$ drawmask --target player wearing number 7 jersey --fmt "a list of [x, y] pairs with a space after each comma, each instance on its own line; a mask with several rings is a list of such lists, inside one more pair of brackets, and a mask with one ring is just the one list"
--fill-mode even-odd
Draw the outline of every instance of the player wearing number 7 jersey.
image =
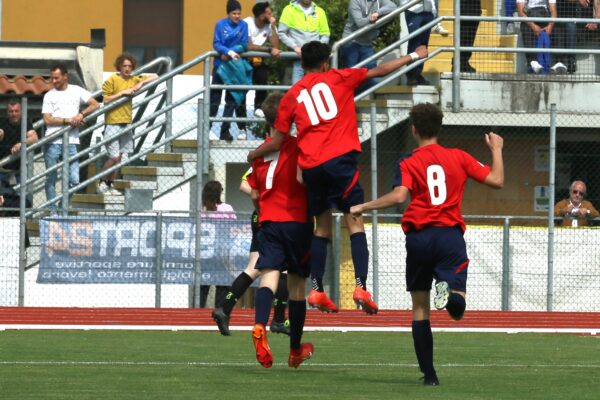
[[396, 177], [393, 191], [377, 199], [351, 208], [352, 215], [358, 217], [365, 211], [390, 207], [404, 202], [410, 193], [410, 203], [403, 216], [402, 227], [406, 235], [406, 275], [407, 289], [411, 294], [413, 306], [412, 334], [418, 362], [426, 385], [438, 385], [439, 383], [433, 364], [433, 340], [429, 318], [430, 310], [430, 293], [433, 278], [437, 280], [434, 304], [437, 309], [446, 309], [452, 318], [458, 320], [462, 318], [466, 307], [465, 298], [468, 260], [463, 236], [465, 225], [460, 209], [466, 181], [468, 177], [493, 188], [501, 188], [504, 183], [504, 171], [502, 155], [503, 139], [493, 132], [486, 134], [485, 140], [492, 153], [492, 164], [491, 168], [480, 163], [463, 150], [446, 148], [436, 143], [442, 124], [443, 114], [437, 106], [428, 103], [415, 105], [410, 112], [411, 132], [418, 145], [411, 155], [400, 160], [396, 167]]
[[249, 153], [248, 161], [278, 150], [285, 137], [289, 137], [291, 125], [296, 123], [299, 151], [298, 164], [302, 171], [302, 176], [307, 189], [309, 211], [316, 219], [317, 225], [311, 247], [311, 274], [313, 289], [309, 294], [309, 304], [323, 311], [336, 312], [338, 307], [324, 294], [322, 281], [326, 261], [327, 247], [332, 234], [331, 212], [334, 207], [345, 213], [345, 220], [350, 234], [351, 250], [357, 284], [352, 299], [369, 314], [375, 314], [379, 309], [366, 288], [369, 255], [362, 217], [353, 219], [349, 213], [350, 207], [364, 202], [364, 193], [359, 183], [356, 156], [362, 150], [358, 134], [354, 94], [355, 89], [367, 79], [384, 76], [417, 59], [427, 57], [427, 49], [422, 45], [416, 52], [381, 64], [369, 71], [365, 68], [329, 69], [328, 62], [331, 53], [327, 46], [319, 42], [309, 42], [302, 47], [302, 60], [305, 76], [286, 93], [280, 105], [272, 141]]
[[[308, 223], [307, 205], [305, 188], [296, 178], [298, 150], [296, 137], [287, 136], [281, 145], [279, 151], [254, 160], [252, 164], [253, 172], [247, 180], [252, 189], [252, 197], [259, 215], [260, 228], [257, 235], [259, 255], [255, 268], [260, 270], [260, 283], [255, 298], [255, 324], [252, 333], [257, 359], [264, 368], [272, 367], [273, 356], [267, 340], [265, 327], [269, 317], [272, 301], [282, 271], [288, 270], [288, 277], [290, 333], [290, 353], [287, 364], [295, 369], [304, 361], [310, 358], [314, 350], [313, 345], [309, 343], [301, 343], [306, 312], [305, 287], [305, 280], [309, 272], [308, 258], [312, 236], [312, 224]], [[270, 94], [263, 103], [262, 108], [269, 126], [273, 125], [281, 98], [281, 94]], [[266, 138], [267, 144], [271, 138]]]

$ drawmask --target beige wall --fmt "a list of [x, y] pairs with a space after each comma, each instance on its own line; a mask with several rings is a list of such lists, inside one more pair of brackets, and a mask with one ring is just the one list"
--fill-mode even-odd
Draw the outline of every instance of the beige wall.
[[2, 39], [12, 41], [40, 41], [79, 42], [90, 43], [90, 29], [97, 28], [106, 28], [106, 40], [107, 44], [104, 55], [104, 66], [106, 70], [113, 70], [112, 62], [118, 53], [122, 51], [122, 0], [77, 0], [15, 0], [2, 2]]
[[[90, 41], [90, 28], [106, 28], [106, 46], [104, 54], [104, 70], [113, 71], [112, 63], [123, 47], [123, 0], [12, 0], [2, 2], [2, 39], [12, 41], [45, 41], [82, 42], [86, 43]], [[226, 17], [226, 0], [184, 0], [183, 43], [183, 62], [188, 61], [201, 54], [212, 49], [213, 30], [217, 20]], [[250, 15], [254, 0], [241, 0], [243, 18]], [[202, 69], [198, 67], [188, 73], [202, 73]]]

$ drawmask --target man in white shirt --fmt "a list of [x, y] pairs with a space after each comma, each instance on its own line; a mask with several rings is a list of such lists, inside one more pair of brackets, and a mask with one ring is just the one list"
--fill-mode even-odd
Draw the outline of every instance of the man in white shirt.
[[[77, 153], [77, 144], [79, 144], [79, 129], [83, 124], [84, 118], [99, 107], [98, 102], [92, 97], [91, 93], [80, 86], [69, 84], [67, 68], [61, 64], [51, 67], [51, 80], [54, 88], [45, 94], [43, 101], [42, 111], [44, 122], [46, 126], [46, 137], [66, 126], [70, 126], [68, 152], [70, 158]], [[62, 135], [44, 146], [44, 155], [45, 165], [47, 169], [57, 164], [62, 158]], [[56, 170], [48, 173], [45, 184], [45, 190], [47, 201], [56, 198], [56, 192], [55, 187], [57, 175]], [[69, 187], [79, 185], [79, 160], [73, 160], [69, 165]], [[88, 104], [84, 110], [80, 111], [81, 104]]]
[[[269, 2], [257, 2], [252, 9], [253, 15], [244, 19], [248, 26], [248, 33], [249, 37], [248, 46], [248, 51], [255, 51], [268, 52], [275, 58], [279, 58], [281, 51], [279, 48], [279, 40], [276, 27], [276, 20]], [[262, 57], [252, 57], [249, 60], [253, 68], [253, 84], [258, 85], [266, 85], [268, 82], [269, 69]], [[260, 108], [262, 103], [266, 99], [267, 92], [263, 90], [257, 90], [255, 94], [254, 103], [254, 112], [257, 117], [263, 118], [264, 114]]]

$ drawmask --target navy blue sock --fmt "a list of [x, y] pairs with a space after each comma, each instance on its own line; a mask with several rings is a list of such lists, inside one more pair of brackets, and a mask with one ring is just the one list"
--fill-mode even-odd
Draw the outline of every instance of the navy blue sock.
[[230, 289], [225, 298], [222, 305], [223, 310], [225, 314], [229, 316], [233, 308], [238, 300], [244, 293], [253, 282], [252, 278], [243, 271], [233, 282]]
[[261, 324], [266, 326], [268, 321], [272, 303], [274, 295], [271, 289], [267, 287], [261, 287], [256, 291], [255, 300], [255, 324]]
[[433, 338], [429, 319], [425, 320], [416, 321], [412, 320], [412, 333], [415, 350], [420, 369], [428, 377], [436, 376], [436, 372], [433, 366]]
[[280, 274], [280, 277], [277, 290], [275, 294], [274, 307], [274, 313], [273, 320], [276, 322], [281, 323], [285, 322], [285, 310], [287, 306], [288, 298], [289, 294], [287, 286], [287, 274]]
[[321, 282], [320, 292], [323, 290], [322, 285], [322, 279], [324, 275], [327, 253], [327, 247], [330, 240], [327, 238], [316, 236], [314, 236], [312, 240], [311, 247], [311, 254], [310, 263], [311, 277], [313, 280], [313, 285], [315, 282]]
[[288, 311], [290, 322], [290, 349], [300, 349], [306, 313], [306, 301], [304, 300], [299, 301], [289, 300], [288, 303], [289, 310]]
[[366, 280], [368, 273], [369, 252], [365, 232], [358, 232], [350, 235], [352, 257], [355, 271], [355, 278], [357, 278], [357, 283], [366, 290]]
[[450, 294], [446, 308], [451, 317], [456, 320], [460, 320], [464, 314], [466, 307], [466, 302], [464, 297], [454, 292], [450, 292]]

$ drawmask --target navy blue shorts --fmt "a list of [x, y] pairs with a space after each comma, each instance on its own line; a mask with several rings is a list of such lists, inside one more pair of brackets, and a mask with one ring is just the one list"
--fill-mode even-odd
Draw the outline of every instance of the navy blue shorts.
[[432, 289], [432, 279], [446, 281], [451, 289], [466, 292], [467, 270], [469, 261], [466, 250], [466, 244], [464, 240], [463, 233], [459, 227], [428, 227], [418, 231], [406, 233], [406, 248], [407, 252], [406, 263], [406, 279], [407, 291], [427, 291]]
[[252, 236], [251, 241], [250, 252], [256, 252], [258, 251], [258, 247], [257, 234], [259, 227], [258, 219], [258, 215], [256, 211], [254, 211], [251, 217], [251, 224]]
[[350, 207], [364, 202], [364, 192], [358, 181], [359, 175], [357, 164], [357, 152], [351, 152], [332, 159], [318, 166], [303, 171], [303, 178], [307, 191], [308, 204], [310, 215], [317, 216], [330, 209], [335, 208], [345, 213], [349, 212]]
[[257, 269], [273, 269], [290, 273], [294, 273], [302, 277], [308, 277], [310, 272], [309, 260], [313, 229], [312, 224], [308, 223], [288, 222], [263, 222], [258, 232], [258, 244], [259, 258], [255, 267]]

